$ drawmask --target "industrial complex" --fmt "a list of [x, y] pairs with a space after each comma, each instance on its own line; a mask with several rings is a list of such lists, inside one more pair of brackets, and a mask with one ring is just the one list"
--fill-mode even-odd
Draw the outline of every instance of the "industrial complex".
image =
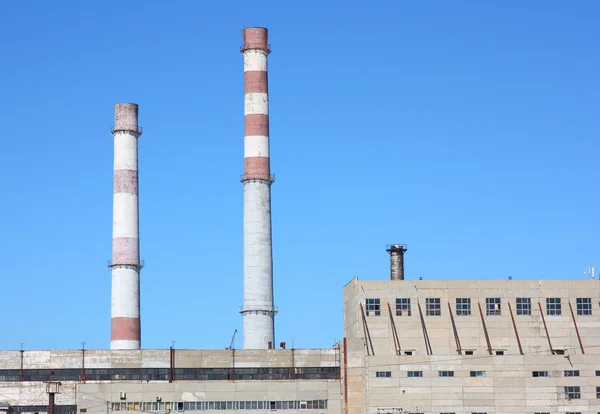
[[143, 267], [139, 252], [138, 185], [138, 140], [143, 133], [138, 124], [138, 105], [131, 103], [115, 104], [113, 214], [111, 328], [110, 350], [0, 351], [0, 413], [101, 414], [133, 412], [163, 414], [174, 412], [220, 411], [301, 412], [341, 414], [383, 414], [600, 413], [600, 294], [597, 280], [457, 280], [435, 281], [405, 279], [404, 266], [405, 244], [389, 244], [390, 274], [381, 280], [351, 280], [343, 289], [344, 338], [331, 349], [291, 349], [276, 341], [271, 228], [271, 186], [275, 180], [270, 170], [269, 135], [268, 58], [271, 51], [266, 27], [250, 27], [243, 30], [244, 98], [244, 173], [241, 178], [244, 195], [244, 299], [240, 309], [243, 319], [243, 349], [198, 350], [176, 349], [143, 349], [140, 327], [140, 272]]

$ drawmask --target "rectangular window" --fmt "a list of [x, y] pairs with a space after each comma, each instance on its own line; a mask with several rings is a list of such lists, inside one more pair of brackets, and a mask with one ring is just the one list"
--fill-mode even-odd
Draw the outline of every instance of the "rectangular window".
[[439, 378], [440, 377], [454, 377], [454, 371], [438, 371]]
[[600, 376], [600, 370], [596, 370], [595, 372], [595, 376]]
[[412, 356], [414, 351], [404, 351], [404, 355], [407, 356]]
[[552, 351], [553, 355], [565, 355], [565, 350], [563, 349], [553, 349]]
[[429, 316], [440, 316], [441, 314], [441, 309], [440, 298], [426, 298], [426, 315]]
[[580, 386], [565, 386], [564, 388], [565, 394], [567, 399], [580, 399], [581, 397]]
[[549, 413], [533, 413], [536, 414], [551, 414]]
[[531, 298], [516, 298], [516, 314], [519, 315], [530, 316], [531, 314]]
[[366, 315], [369, 316], [380, 316], [380, 299], [366, 299]]
[[564, 372], [564, 376], [567, 377], [580, 376], [580, 371], [578, 370], [565, 370]]
[[475, 351], [473, 350], [464, 350], [464, 355], [474, 355], [475, 353]]
[[503, 350], [496, 350], [495, 353], [495, 355], [500, 355], [498, 356], [505, 355], [505, 351]]
[[557, 316], [561, 315], [561, 298], [546, 298], [546, 301], [547, 315], [552, 316]]
[[470, 371], [470, 377], [486, 377], [486, 372], [484, 371]]
[[377, 371], [376, 373], [376, 377], [381, 378], [387, 378], [391, 377], [391, 371]]
[[535, 377], [548, 377], [548, 371], [532, 371], [532, 376]]
[[408, 377], [423, 377], [423, 372], [421, 371], [408, 371]]
[[596, 398], [599, 399], [600, 399], [600, 387], [597, 386], [596, 389]]
[[486, 314], [489, 316], [496, 316], [501, 315], [501, 298], [486, 298]]
[[459, 316], [470, 316], [471, 314], [471, 299], [469, 298], [456, 298], [456, 315]]
[[411, 307], [410, 298], [397, 298], [396, 301], [396, 316], [411, 316]]
[[576, 299], [577, 311], [577, 315], [584, 316], [592, 315], [592, 303], [591, 298], [578, 298]]

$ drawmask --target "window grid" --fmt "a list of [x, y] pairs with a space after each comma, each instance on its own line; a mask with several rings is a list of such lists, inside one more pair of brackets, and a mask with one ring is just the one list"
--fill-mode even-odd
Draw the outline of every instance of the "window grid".
[[426, 298], [426, 315], [429, 316], [440, 316], [441, 314], [441, 307], [440, 298]]
[[486, 377], [486, 371], [470, 371], [470, 377]]
[[532, 376], [535, 377], [547, 377], [549, 376], [548, 371], [532, 371]]
[[567, 377], [571, 377], [578, 376], [576, 377], [580, 376], [580, 371], [578, 370], [565, 370], [564, 372], [564, 376]]
[[380, 303], [380, 299], [376, 298], [378, 299], [366, 299], [366, 316], [380, 316], [380, 310], [381, 308]]
[[469, 298], [456, 298], [456, 315], [459, 316], [470, 316], [471, 314], [471, 299]]
[[565, 386], [564, 389], [566, 396], [567, 399], [580, 399], [581, 395], [580, 386]]
[[454, 377], [454, 371], [438, 371], [439, 378], [440, 377]]
[[423, 377], [423, 372], [421, 371], [408, 371], [407, 376], [410, 377]]
[[224, 410], [298, 410], [309, 409], [327, 409], [327, 405], [328, 400], [317, 400], [301, 401], [298, 400], [294, 401], [210, 401], [188, 402], [111, 402], [112, 411], [161, 411], [165, 410], [170, 411], [184, 411], [188, 410], [193, 411]]
[[376, 377], [381, 378], [390, 378], [391, 376], [391, 371], [377, 371], [376, 373]]
[[[253, 380], [327, 379], [340, 379], [340, 367], [295, 367], [249, 368], [174, 368], [173, 372], [174, 380], [215, 381], [236, 379]], [[86, 368], [82, 374], [82, 369], [22, 369], [22, 382], [39, 381], [98, 381], [116, 381], [129, 380], [160, 381], [169, 380], [169, 368]], [[0, 382], [19, 382], [21, 370], [17, 369], [0, 369]]]
[[519, 315], [526, 316], [530, 316], [531, 314], [531, 298], [516, 298], [516, 314]]
[[582, 316], [587, 316], [592, 315], [592, 303], [591, 298], [577, 298], [576, 301], [577, 311], [577, 315]]
[[486, 314], [489, 316], [497, 316], [501, 315], [501, 298], [486, 298]]
[[411, 316], [411, 305], [410, 298], [397, 298], [396, 301], [396, 316]]
[[561, 298], [546, 298], [546, 307], [547, 315], [550, 316], [558, 316], [562, 314]]

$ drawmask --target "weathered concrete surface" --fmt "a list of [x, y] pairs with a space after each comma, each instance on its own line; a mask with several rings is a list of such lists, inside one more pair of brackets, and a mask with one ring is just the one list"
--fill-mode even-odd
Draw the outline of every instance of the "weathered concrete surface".
[[[599, 280], [558, 281], [534, 280], [424, 281], [415, 280], [393, 281], [359, 281], [356, 277], [343, 289], [345, 334], [348, 338], [349, 414], [377, 413], [377, 408], [390, 407], [409, 411], [466, 413], [477, 412], [498, 413], [553, 412], [596, 412], [599, 405], [595, 387], [600, 385], [595, 369], [600, 366], [600, 331]], [[380, 316], [366, 316], [366, 320], [375, 355], [366, 356], [365, 335], [359, 304], [366, 306], [366, 299], [380, 298]], [[546, 316], [546, 298], [562, 298], [562, 316]], [[413, 351], [413, 356], [397, 356], [387, 304], [391, 306], [400, 345], [400, 352]], [[411, 298], [411, 316], [396, 316], [396, 298]], [[456, 298], [471, 298], [471, 315], [463, 316], [456, 315]], [[440, 298], [441, 316], [426, 316], [426, 298]], [[486, 298], [501, 298], [501, 315], [486, 315]], [[531, 298], [531, 315], [516, 315], [516, 298]], [[591, 298], [592, 315], [577, 315], [576, 298]], [[474, 355], [459, 355], [448, 307], [450, 302], [462, 350], [474, 351]], [[421, 305], [433, 355], [427, 354], [417, 303]], [[567, 355], [552, 355], [537, 302], [541, 304], [553, 348], [565, 350]], [[568, 400], [565, 394], [564, 386], [580, 386], [581, 398]], [[477, 303], [481, 304], [493, 354], [489, 355], [483, 326]], [[508, 307], [510, 301], [524, 355], [521, 355]], [[581, 349], [569, 307], [569, 301], [573, 307], [585, 353]], [[579, 370], [579, 377], [565, 377], [564, 370]], [[439, 377], [439, 371], [454, 371], [454, 377]], [[533, 377], [533, 371], [548, 371], [548, 377]], [[408, 371], [422, 371], [422, 377], [408, 377]], [[485, 371], [485, 377], [471, 377], [471, 371]], [[377, 377], [377, 371], [390, 371], [391, 377]], [[496, 355], [495, 351], [504, 351], [505, 355]]]

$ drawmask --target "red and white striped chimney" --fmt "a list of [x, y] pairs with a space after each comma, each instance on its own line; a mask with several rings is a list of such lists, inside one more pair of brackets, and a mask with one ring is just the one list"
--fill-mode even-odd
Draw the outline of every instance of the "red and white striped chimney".
[[139, 245], [139, 227], [138, 178], [138, 138], [143, 132], [138, 126], [138, 105], [131, 103], [115, 104], [115, 116], [114, 127], [111, 132], [114, 137], [114, 176], [112, 259], [109, 266], [112, 270], [111, 333], [111, 349], [140, 349], [141, 343], [140, 310], [140, 271], [144, 263], [140, 262]]
[[244, 187], [244, 304], [241, 310], [244, 320], [243, 336], [245, 349], [266, 349], [275, 344], [274, 333], [274, 317], [277, 311], [274, 305], [273, 290], [272, 240], [271, 227], [271, 186], [273, 178], [270, 172], [269, 143], [269, 120], [267, 58], [270, 52], [267, 29], [260, 27], [250, 27], [243, 30], [243, 43], [241, 50], [244, 57], [244, 90], [245, 94], [244, 147], [244, 173], [242, 180]]

